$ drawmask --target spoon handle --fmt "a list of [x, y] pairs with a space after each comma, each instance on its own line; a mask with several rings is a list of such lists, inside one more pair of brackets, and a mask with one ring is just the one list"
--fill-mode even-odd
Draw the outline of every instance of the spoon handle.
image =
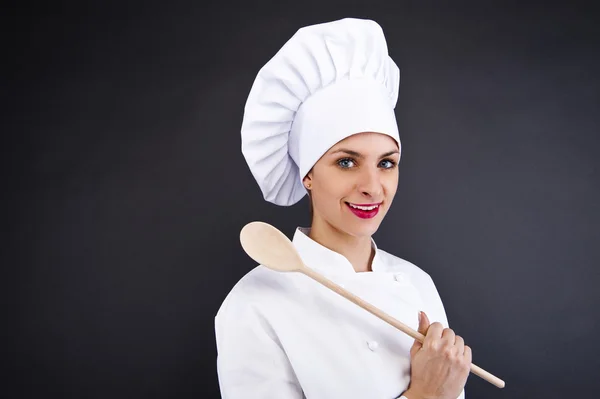
[[[330, 289], [371, 313], [394, 327], [395, 327], [420, 342], [423, 342], [425, 336], [422, 334], [396, 319], [369, 303], [326, 278], [322, 275], [307, 267], [302, 267], [299, 271]], [[470, 369], [473, 374], [477, 375], [483, 379], [500, 388], [504, 388], [505, 382], [499, 378], [472, 363]]]

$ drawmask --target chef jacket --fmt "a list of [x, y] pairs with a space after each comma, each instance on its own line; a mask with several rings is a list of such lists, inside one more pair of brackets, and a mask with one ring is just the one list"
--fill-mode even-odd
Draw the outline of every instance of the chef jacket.
[[[398, 398], [408, 387], [410, 380], [410, 348], [415, 340], [343, 297], [301, 273], [295, 272], [278, 272], [259, 265], [241, 278], [224, 300], [215, 318], [218, 376], [222, 398], [227, 399], [249, 398], [264, 399], [306, 398], [311, 399], [385, 399]], [[432, 322], [437, 321], [449, 327], [444, 308], [436, 287], [428, 274], [413, 264], [379, 249], [372, 239], [372, 247], [375, 251], [371, 272], [356, 272], [350, 262], [342, 255], [325, 247], [308, 237], [309, 228], [297, 228], [293, 238], [293, 243], [305, 265], [414, 329], [418, 330], [418, 311], [423, 310]], [[463, 390], [458, 399], [465, 398]]]

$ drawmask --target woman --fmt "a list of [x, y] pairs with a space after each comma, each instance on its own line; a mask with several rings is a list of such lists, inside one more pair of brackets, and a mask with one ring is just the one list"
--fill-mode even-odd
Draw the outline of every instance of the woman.
[[449, 399], [462, 398], [471, 360], [471, 349], [449, 328], [441, 300], [430, 276], [419, 268], [378, 248], [372, 238], [390, 207], [398, 184], [398, 165], [401, 147], [394, 110], [398, 94], [399, 70], [387, 53], [387, 47], [381, 27], [372, 21], [352, 18], [301, 28], [259, 72], [247, 100], [242, 128], [242, 152], [266, 200], [282, 206], [294, 205], [308, 192], [311, 206], [311, 227], [296, 229], [293, 242], [305, 264], [367, 301], [426, 335], [424, 344], [417, 342], [349, 301], [299, 273], [279, 273], [259, 265], [240, 280], [225, 299], [215, 319], [218, 375], [223, 398], [364, 398]]

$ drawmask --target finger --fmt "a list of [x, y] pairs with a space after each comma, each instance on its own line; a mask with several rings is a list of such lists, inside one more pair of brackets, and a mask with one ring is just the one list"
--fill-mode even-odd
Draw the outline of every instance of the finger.
[[[429, 321], [427, 317], [424, 312], [419, 312], [418, 317], [419, 325], [418, 330], [421, 334], [425, 335], [429, 326]], [[422, 343], [419, 341], [415, 339], [415, 340], [410, 350], [411, 357], [412, 356], [414, 356], [422, 347]]]
[[449, 345], [454, 346], [455, 342], [455, 337], [456, 337], [455, 333], [452, 329], [448, 328], [445, 328], [442, 333], [442, 342], [443, 340], [446, 345]]
[[423, 311], [419, 313], [419, 326], [418, 331], [425, 336], [430, 325], [430, 322], [425, 312], [423, 312]]
[[422, 348], [422, 344], [417, 340], [415, 340], [410, 350], [410, 356], [413, 357], [417, 354], [418, 351]]
[[464, 354], [465, 349], [464, 340], [462, 337], [457, 335], [455, 338], [455, 345], [458, 355], [463, 356]]
[[472, 352], [471, 348], [467, 345], [465, 345], [464, 348], [464, 353], [465, 361], [469, 364], [473, 363], [472, 362]]
[[438, 349], [441, 344], [441, 340], [443, 329], [444, 329], [442, 324], [438, 322], [434, 322], [434, 323], [430, 325], [427, 331], [423, 345], [423, 349], [434, 349], [434, 350]]

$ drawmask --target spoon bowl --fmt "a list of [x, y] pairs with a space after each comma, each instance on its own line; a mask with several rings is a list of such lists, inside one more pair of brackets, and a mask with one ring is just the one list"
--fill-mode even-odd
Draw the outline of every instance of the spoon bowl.
[[301, 259], [293, 244], [286, 235], [271, 225], [260, 221], [256, 221], [249, 223], [243, 227], [240, 233], [240, 242], [245, 252], [256, 262], [276, 271], [287, 272], [300, 271], [306, 268]]

